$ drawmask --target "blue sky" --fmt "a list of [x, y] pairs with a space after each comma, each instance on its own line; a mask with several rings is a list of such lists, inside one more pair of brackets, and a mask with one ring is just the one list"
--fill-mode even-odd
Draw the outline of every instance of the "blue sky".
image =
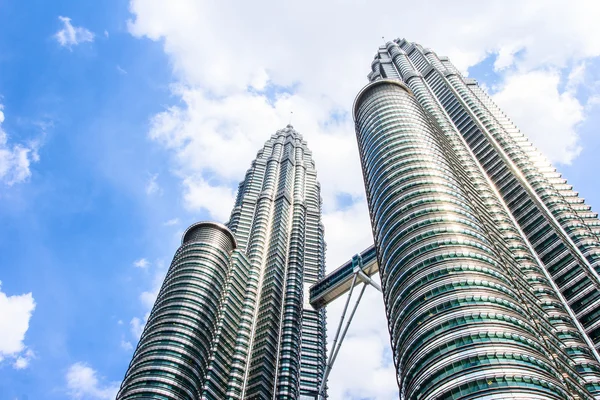
[[[484, 84], [508, 114], [553, 161], [591, 206], [600, 207], [599, 169], [600, 135], [600, 31], [588, 21], [600, 18], [596, 5], [583, 2], [563, 16], [555, 3], [535, 2], [509, 22], [510, 6], [469, 6], [468, 11], [439, 9], [439, 16], [422, 6], [381, 2], [392, 11], [375, 27], [359, 23], [373, 9], [359, 1], [349, 6], [323, 5], [315, 15], [313, 2], [281, 8], [276, 2], [260, 1], [255, 4], [146, 0], [90, 2], [29, 0], [0, 3], [0, 288], [0, 399], [109, 399], [126, 371], [139, 331], [183, 231], [190, 223], [205, 219], [226, 220], [235, 188], [262, 143], [294, 113], [293, 125], [304, 135], [315, 154], [324, 200], [328, 269], [332, 269], [371, 243], [370, 232], [349, 110], [354, 96], [363, 85], [381, 36], [404, 36], [436, 50]], [[398, 398], [382, 305], [377, 293], [367, 291], [331, 377], [331, 398]], [[335, 328], [340, 305], [331, 305], [330, 329]], [[398, 23], [393, 11], [415, 17]], [[545, 20], [560, 19], [561, 31]], [[333, 30], [330, 20], [334, 14], [339, 25]], [[428, 16], [428, 27], [417, 21]]]
[[[130, 319], [143, 311], [137, 295], [152, 283], [155, 261], [170, 254], [176, 246], [179, 224], [164, 227], [165, 222], [178, 217], [188, 222], [202, 217], [202, 213], [183, 213], [176, 182], [161, 182], [160, 194], [148, 195], [146, 189], [150, 176], [168, 176], [167, 156], [147, 138], [148, 118], [172, 101], [169, 90], [170, 68], [159, 46], [151, 42], [133, 38], [126, 31], [127, 2], [117, 2], [101, 8], [95, 3], [64, 2], [48, 7], [45, 1], [4, 3], [0, 8], [0, 93], [5, 119], [1, 127], [8, 134], [8, 145], [37, 141], [39, 160], [30, 165], [31, 176], [22, 182], [0, 185], [0, 270], [1, 290], [9, 296], [31, 292], [36, 303], [24, 343], [34, 354], [27, 368], [16, 370], [8, 357], [0, 366], [0, 399], [63, 399], [67, 397], [65, 374], [73, 363], [84, 362], [94, 366], [106, 383], [121, 380], [131, 354], [120, 342], [135, 342], [130, 333]], [[53, 36], [63, 25], [59, 15], [68, 15], [76, 26], [81, 19], [95, 36], [93, 40], [69, 48], [61, 46]], [[134, 268], [133, 263], [144, 257], [152, 264], [145, 268]]]

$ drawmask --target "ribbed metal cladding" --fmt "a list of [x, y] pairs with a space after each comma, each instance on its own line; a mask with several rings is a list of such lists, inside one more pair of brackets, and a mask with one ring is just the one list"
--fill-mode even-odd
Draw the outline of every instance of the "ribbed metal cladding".
[[443, 134], [446, 155], [461, 179], [461, 186], [469, 195], [470, 203], [475, 209], [493, 242], [494, 247], [504, 263], [509, 267], [508, 272], [523, 296], [528, 309], [538, 319], [536, 323], [549, 350], [556, 355], [555, 359], [560, 372], [564, 374], [568, 385], [584, 391], [597, 392], [597, 385], [600, 380], [598, 364], [586, 343], [585, 332], [577, 327], [575, 315], [569, 315], [569, 309], [563, 302], [552, 284], [551, 277], [544, 269], [543, 262], [535, 257], [533, 246], [529, 245], [523, 233], [519, 230], [516, 219], [511, 218], [509, 207], [503, 204], [500, 194], [494, 191], [493, 179], [486, 176], [486, 170], [478, 164], [474, 153], [469, 151], [468, 142], [461, 139], [461, 134], [454, 124], [422, 74], [416, 70], [416, 64], [431, 77], [434, 72], [430, 67], [442, 64], [431, 57], [433, 53], [429, 50], [424, 55], [432, 61], [431, 65], [424, 63], [425, 56], [415, 49], [410, 57], [395, 42], [387, 42], [386, 47], [401, 78], [413, 92], [417, 100]]
[[304, 296], [310, 286], [324, 276], [324, 248], [320, 190], [312, 155], [301, 135], [289, 125], [284, 129], [277, 131], [258, 153], [239, 188], [234, 208], [227, 226], [215, 223], [204, 222], [192, 225], [185, 233], [160, 291], [118, 395], [118, 399], [207, 400], [236, 399], [316, 399], [325, 365], [326, 328], [324, 310], [315, 310]]
[[[371, 65], [370, 80], [385, 78], [400, 79], [412, 89], [417, 86], [422, 92], [415, 91], [421, 104], [424, 92], [436, 102], [446, 115], [454, 131], [461, 135], [498, 193], [502, 208], [506, 207], [519, 230], [517, 240], [528, 248], [528, 256], [536, 258], [535, 262], [558, 289], [554, 289], [563, 309], [581, 326], [577, 328], [585, 344], [575, 343], [569, 339], [563, 341], [572, 359], [585, 374], [592, 370], [595, 377], [588, 385], [591, 391], [600, 393], [598, 360], [600, 359], [600, 310], [600, 222], [595, 213], [519, 130], [473, 79], [463, 77], [447, 57], [438, 56], [435, 52], [403, 39], [397, 39], [380, 47]], [[389, 69], [390, 57], [396, 69]]]
[[252, 270], [251, 276], [257, 276], [256, 304], [247, 347], [248, 355], [242, 381], [241, 396], [246, 399], [316, 399], [325, 364], [325, 311], [315, 311], [304, 296], [309, 287], [324, 275], [324, 247], [320, 192], [315, 166], [310, 150], [300, 134], [289, 125], [275, 133], [258, 153], [239, 188], [234, 209], [228, 225], [235, 235], [241, 249], [247, 254]]
[[236, 246], [235, 240], [232, 234], [225, 226], [211, 222], [196, 224], [190, 227], [183, 236], [181, 247], [177, 251], [159, 293], [116, 399], [169, 399], [194, 400], [199, 398], [207, 372], [212, 344], [216, 334], [222, 293], [227, 279], [230, 254]]
[[393, 351], [402, 399], [494, 398], [548, 399], [591, 398], [582, 387], [566, 382], [531, 312], [511, 275], [510, 268], [499, 254], [476, 208], [471, 204], [455, 165], [448, 160], [446, 139], [406, 87], [397, 81], [380, 80], [365, 88], [359, 95], [354, 109], [357, 135], [380, 270]]

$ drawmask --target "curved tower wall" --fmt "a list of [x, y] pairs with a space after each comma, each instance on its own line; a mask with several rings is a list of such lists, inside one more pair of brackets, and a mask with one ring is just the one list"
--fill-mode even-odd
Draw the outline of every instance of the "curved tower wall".
[[[597, 360], [593, 352], [594, 346], [583, 326], [578, 323], [576, 314], [568, 305], [567, 299], [560, 291], [548, 270], [513, 213], [495, 184], [495, 172], [488, 168], [493, 157], [493, 153], [487, 152], [488, 163], [481, 164], [476, 156], [482, 149], [478, 147], [472, 149], [458, 127], [464, 128], [467, 122], [463, 120], [457, 126], [449, 114], [455, 114], [458, 109], [455, 105], [448, 114], [442, 103], [448, 101], [448, 96], [441, 99], [437, 98], [434, 90], [422, 73], [417, 70], [418, 66], [422, 69], [426, 66], [424, 52], [429, 58], [432, 53], [415, 46], [411, 56], [395, 42], [389, 42], [386, 46], [387, 53], [391, 58], [392, 65], [407, 85], [413, 92], [416, 98], [451, 145], [449, 152], [457, 162], [457, 169], [468, 183], [463, 186], [470, 194], [473, 206], [481, 209], [481, 213], [489, 216], [482, 221], [494, 238], [494, 244], [503, 260], [511, 267], [513, 277], [534, 293], [529, 296], [533, 309], [544, 323], [540, 327], [559, 334], [549, 334], [552, 353], [565, 354], [560, 364], [571, 365], [585, 378], [587, 387], [593, 392], [597, 392], [596, 386], [599, 378]], [[442, 63], [433, 57], [427, 74], [430, 78], [436, 74], [434, 68], [443, 68]], [[496, 170], [501, 166], [496, 162]]]
[[[439, 56], [433, 51], [402, 39], [397, 39], [380, 47], [371, 65], [370, 81], [385, 78], [397, 79], [404, 82], [419, 96], [415, 87], [419, 86], [433, 98], [445, 114], [447, 120], [462, 137], [499, 194], [501, 201], [522, 232], [521, 239], [526, 242], [550, 279], [560, 292], [562, 306], [581, 325], [586, 345], [591, 341], [592, 356], [599, 360], [600, 338], [600, 222], [597, 215], [561, 176], [481, 88], [473, 78], [464, 78], [446, 57]], [[577, 351], [586, 353], [586, 349]]]
[[256, 309], [251, 328], [250, 351], [246, 368], [243, 391], [245, 398], [289, 398], [316, 399], [325, 363], [325, 310], [315, 311], [308, 301], [308, 288], [324, 275], [324, 244], [321, 216], [320, 188], [312, 155], [301, 135], [289, 125], [275, 133], [260, 151], [239, 187], [236, 202], [228, 225], [234, 233], [240, 246], [246, 253], [258, 282]]
[[[503, 211], [492, 202], [486, 203], [486, 198], [493, 198], [492, 189], [473, 165], [475, 160], [464, 151], [457, 153], [461, 143], [452, 140], [406, 86], [397, 81], [379, 80], [364, 88], [357, 98], [354, 111], [357, 136], [380, 270], [393, 351], [402, 399], [462, 398], [591, 398], [584, 379], [569, 363], [569, 355], [563, 349], [548, 318], [561, 315], [559, 308], [554, 316], [539, 307], [532, 281], [545, 279], [534, 271], [525, 276], [527, 264], [518, 262], [507, 248], [498, 245], [503, 229], [516, 231], [509, 220], [494, 228], [493, 213]], [[582, 342], [573, 328], [574, 341]]]
[[223, 294], [226, 287], [230, 266], [230, 256], [236, 245], [233, 235], [225, 226], [213, 223], [199, 223], [190, 227], [183, 236], [182, 245], [177, 251], [160, 290], [116, 399], [152, 398], [157, 399], [181, 399], [192, 400], [197, 399], [202, 390], [208, 372], [213, 344], [218, 332], [219, 316]]
[[316, 399], [325, 366], [325, 310], [314, 310], [308, 301], [307, 289], [324, 275], [324, 249], [320, 190], [311, 153], [301, 135], [289, 125], [284, 129], [277, 131], [259, 152], [241, 183], [228, 227], [213, 223], [194, 224], [184, 233], [182, 244], [175, 255], [123, 382], [118, 399], [140, 398], [189, 400], [204, 399], [269, 399], [273, 398]]

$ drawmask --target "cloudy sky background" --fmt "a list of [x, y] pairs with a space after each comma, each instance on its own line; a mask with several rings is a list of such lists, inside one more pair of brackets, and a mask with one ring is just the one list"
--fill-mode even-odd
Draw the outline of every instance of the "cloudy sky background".
[[[437, 2], [379, 1], [289, 1], [111, 0], [102, 2], [11, 0], [0, 2], [0, 359], [0, 399], [113, 399], [183, 229], [197, 220], [227, 220], [236, 188], [257, 151], [273, 132], [290, 122], [303, 134], [315, 155], [324, 204], [328, 267], [330, 271], [372, 242], [350, 110], [355, 95], [366, 82], [371, 60], [382, 41], [404, 36], [449, 57], [457, 67], [483, 84], [505, 111], [597, 210], [600, 205], [600, 158], [600, 7], [596, 1], [441, 1]], [[330, 399], [397, 399], [398, 395], [381, 297], [368, 288], [330, 378]], [[329, 307], [329, 332], [335, 330], [343, 300]]]

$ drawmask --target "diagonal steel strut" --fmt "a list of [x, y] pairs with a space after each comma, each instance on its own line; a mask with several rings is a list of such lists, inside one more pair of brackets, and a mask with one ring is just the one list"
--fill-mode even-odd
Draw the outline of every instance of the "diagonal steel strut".
[[[380, 292], [382, 292], [382, 288], [362, 271], [362, 261], [360, 257], [356, 257], [356, 265], [353, 271], [353, 278], [348, 295], [333, 342], [332, 346], [321, 384], [319, 390], [319, 400], [325, 400], [325, 388], [329, 374], [336, 359], [344, 339], [367, 285], [370, 285], [374, 287]], [[358, 279], [364, 282], [360, 292], [342, 332], [341, 337], [340, 338], [340, 333], [346, 314], [353, 291]]]

